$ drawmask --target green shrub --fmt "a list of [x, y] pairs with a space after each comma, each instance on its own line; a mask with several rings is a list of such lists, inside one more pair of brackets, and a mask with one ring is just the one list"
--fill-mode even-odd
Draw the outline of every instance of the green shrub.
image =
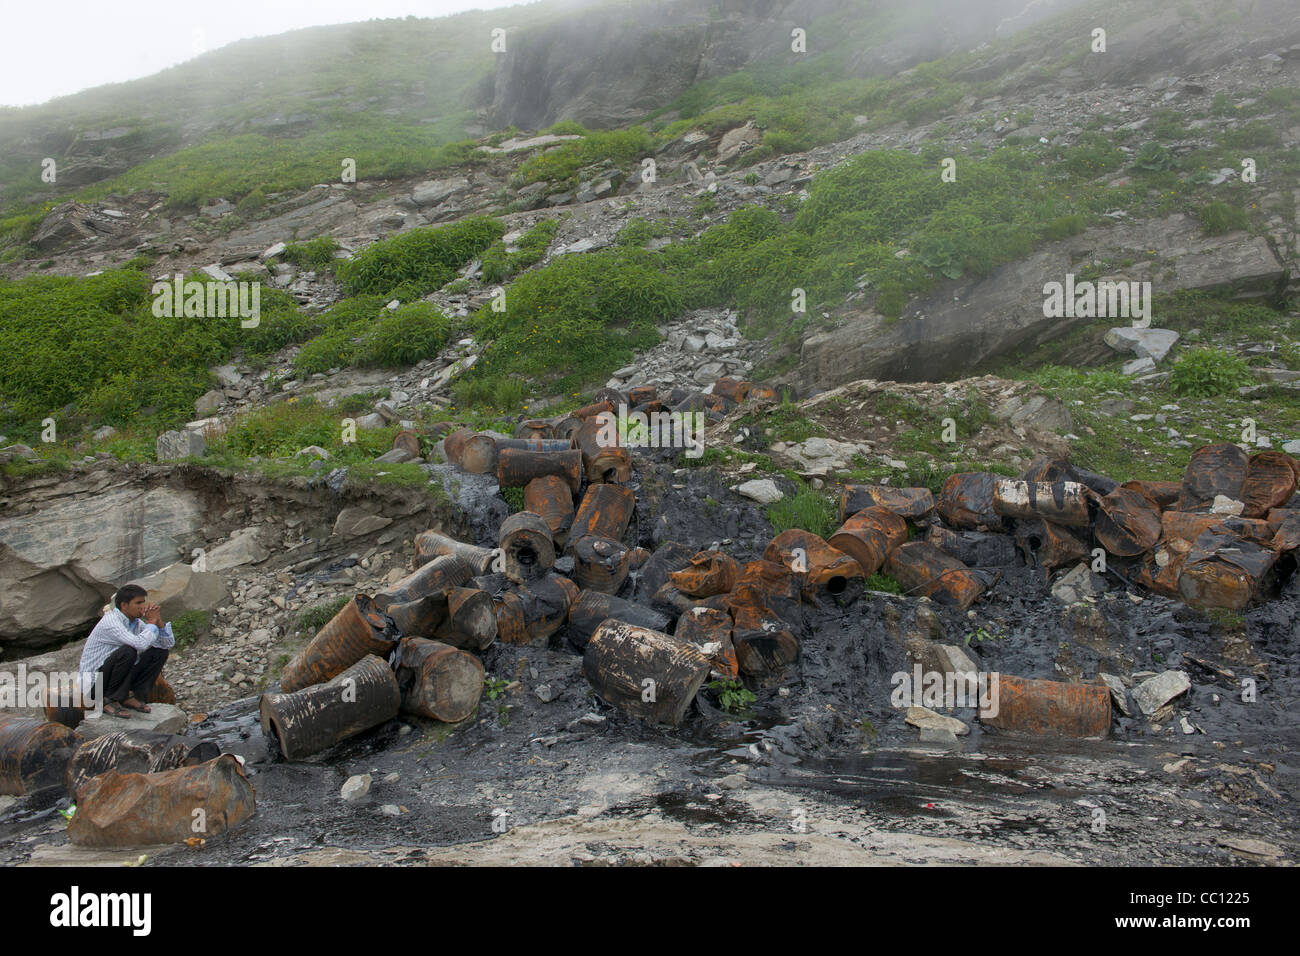
[[1156, 142], [1147, 142], [1139, 149], [1134, 159], [1134, 166], [1140, 169], [1153, 172], [1167, 171], [1173, 168], [1174, 164], [1173, 156], [1166, 147]]
[[349, 603], [352, 597], [342, 596], [332, 601], [321, 603], [302, 609], [299, 613], [296, 620], [297, 629], [300, 633], [315, 634]]
[[473, 217], [450, 225], [417, 229], [371, 244], [352, 259], [338, 265], [337, 276], [345, 291], [351, 295], [379, 295], [385, 298], [416, 299], [440, 288], [455, 277], [457, 270], [485, 251], [504, 234], [504, 226], [499, 220], [489, 217]]
[[1249, 220], [1245, 211], [1222, 201], [1214, 201], [1200, 208], [1197, 214], [1206, 235], [1219, 235], [1234, 231], [1244, 230], [1249, 227]]
[[1178, 394], [1193, 397], [1215, 397], [1231, 393], [1239, 387], [1251, 384], [1254, 380], [1246, 362], [1236, 355], [1219, 350], [1201, 349], [1186, 353], [1174, 365], [1170, 373], [1169, 386]]
[[381, 317], [363, 337], [360, 358], [361, 364], [389, 367], [398, 367], [412, 364], [437, 355], [446, 342], [450, 326], [449, 319], [430, 303], [417, 302], [403, 305]]
[[334, 255], [340, 248], [339, 243], [331, 237], [319, 237], [302, 243], [294, 242], [288, 243], [281, 254], [283, 260], [306, 270], [318, 272], [331, 272], [338, 266]]

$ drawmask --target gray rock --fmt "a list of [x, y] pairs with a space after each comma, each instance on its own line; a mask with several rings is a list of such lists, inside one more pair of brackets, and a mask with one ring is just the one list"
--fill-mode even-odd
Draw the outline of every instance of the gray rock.
[[458, 195], [462, 194], [470, 189], [470, 182], [465, 177], [456, 177], [452, 179], [427, 181], [419, 184], [413, 189], [411, 197], [416, 206], [421, 208], [439, 205]]
[[747, 481], [733, 489], [744, 497], [764, 505], [771, 504], [782, 499], [784, 495], [771, 479], [764, 478]]
[[1126, 689], [1122, 681], [1119, 677], [1105, 673], [1099, 673], [1099, 678], [1103, 681], [1110, 691], [1112, 701], [1124, 716], [1131, 717], [1132, 713], [1128, 702]]
[[92, 434], [92, 438], [96, 441], [104, 441], [117, 435], [117, 431], [113, 426], [105, 425], [95, 430]]
[[223, 576], [212, 570], [196, 571], [192, 564], [179, 562], [154, 573], [130, 582], [145, 588], [150, 602], [159, 604], [164, 620], [171, 620], [188, 611], [199, 610], [215, 610], [224, 604], [229, 597], [230, 591]]
[[372, 784], [372, 776], [368, 773], [359, 775], [353, 775], [344, 783], [341, 789], [341, 796], [344, 801], [350, 803], [360, 802], [369, 795]]
[[150, 705], [151, 713], [132, 711], [131, 718], [118, 718], [106, 716], [94, 717], [89, 716], [77, 728], [78, 735], [83, 738], [94, 739], [106, 734], [120, 731], [147, 730], [171, 734], [185, 734], [189, 724], [188, 715], [177, 706], [167, 704], [155, 703]]
[[242, 376], [234, 365], [224, 365], [210, 369], [211, 374], [215, 376], [220, 384], [224, 387], [233, 387], [239, 384], [242, 380]]
[[1107, 345], [1118, 352], [1130, 352], [1141, 358], [1149, 358], [1157, 363], [1163, 360], [1180, 337], [1179, 333], [1173, 330], [1154, 328], [1138, 328], [1129, 326], [1113, 328], [1108, 331], [1104, 338]]
[[156, 456], [159, 461], [174, 460], [187, 457], [202, 457], [206, 450], [206, 441], [201, 433], [187, 429], [163, 432], [156, 440]]
[[376, 413], [371, 413], [354, 419], [358, 429], [379, 429], [387, 426], [387, 422], [383, 415]]
[[920, 729], [932, 728], [948, 732], [960, 736], [969, 734], [969, 727], [960, 720], [939, 714], [927, 708], [919, 706], [912, 706], [907, 709], [905, 721], [909, 724]]
[[396, 464], [408, 462], [414, 460], [417, 456], [412, 455], [408, 450], [401, 448], [395, 448], [379, 456], [374, 460], [378, 463], [391, 464]]
[[1180, 671], [1168, 670], [1142, 682], [1133, 691], [1133, 697], [1144, 715], [1152, 715], [1169, 702], [1187, 692], [1191, 685], [1187, 673]]
[[309, 456], [321, 459], [328, 459], [331, 457], [329, 452], [320, 446], [312, 445], [300, 449], [295, 453], [295, 457]]
[[1153, 371], [1156, 366], [1154, 361], [1149, 356], [1132, 360], [1123, 364], [1121, 371], [1125, 376], [1134, 376]]
[[257, 529], [244, 529], [232, 535], [231, 539], [213, 548], [206, 553], [204, 561], [205, 570], [213, 572], [226, 570], [248, 564], [258, 563], [266, 559], [270, 553], [259, 543]]
[[333, 528], [333, 534], [343, 537], [355, 537], [365, 535], [388, 526], [393, 520], [385, 516], [369, 513], [358, 507], [350, 506], [340, 511]]

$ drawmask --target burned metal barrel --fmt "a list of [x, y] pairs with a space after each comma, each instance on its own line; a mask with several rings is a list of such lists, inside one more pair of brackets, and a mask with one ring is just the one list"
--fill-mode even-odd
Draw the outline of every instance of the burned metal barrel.
[[174, 689], [163, 676], [159, 675], [156, 679], [150, 692], [146, 697], [145, 703], [155, 703], [176, 704], [176, 695]]
[[1278, 556], [1276, 552], [1225, 530], [1209, 529], [1198, 537], [1185, 558], [1179, 580], [1179, 590], [1185, 601], [1193, 606], [1243, 609], [1264, 591]]
[[408, 638], [402, 641], [400, 662], [396, 672], [396, 680], [401, 696], [401, 710], [448, 723], [456, 723], [469, 717], [478, 705], [483, 689], [485, 672], [482, 664], [474, 655], [445, 644], [434, 641]]
[[[74, 729], [84, 720], [88, 696], [82, 693], [79, 674], [62, 675], [62, 679], [55, 680], [53, 675], [48, 675], [48, 682], [44, 697], [43, 708], [45, 720]], [[161, 674], [155, 682], [155, 688], [161, 680]]]
[[546, 646], [551, 638], [567, 621], [571, 605], [580, 593], [578, 587], [567, 578], [553, 573], [518, 587], [515, 592], [527, 634], [526, 643], [532, 646]]
[[995, 484], [993, 508], [999, 515], [1024, 520], [1040, 519], [1068, 527], [1086, 527], [1091, 523], [1089, 504], [1093, 497], [1091, 492], [1082, 484], [1070, 481], [1032, 482], [1016, 479], [1000, 479]]
[[879, 507], [907, 519], [919, 520], [931, 514], [935, 507], [935, 498], [928, 488], [897, 488], [889, 486], [865, 484], [848, 484], [842, 489], [838, 506], [838, 520], [842, 524], [859, 512], [870, 508]]
[[1209, 509], [1217, 495], [1223, 495], [1234, 500], [1240, 500], [1241, 489], [1246, 479], [1249, 463], [1249, 455], [1236, 444], [1217, 444], [1202, 447], [1192, 453], [1182, 481], [1182, 492], [1176, 507], [1180, 511], [1199, 511]]
[[693, 556], [688, 566], [669, 575], [670, 582], [685, 595], [694, 598], [705, 598], [729, 592], [735, 587], [741, 568], [735, 559], [720, 551], [701, 551]]
[[[1004, 534], [974, 531], [953, 531], [933, 524], [928, 530], [923, 540], [955, 558], [968, 567], [975, 568], [998, 568], [1020, 564], [1021, 551], [1017, 546], [1017, 538]], [[1042, 522], [1021, 522], [1020, 524], [1042, 525]]]
[[1177, 504], [1182, 488], [1181, 482], [1136, 480], [1123, 483], [1121, 487], [1132, 489], [1147, 495], [1163, 510], [1172, 508]]
[[780, 678], [785, 669], [797, 660], [800, 650], [799, 641], [780, 618], [769, 608], [759, 602], [760, 593], [750, 588], [738, 588], [732, 598], [731, 611], [733, 621], [732, 638], [736, 653], [739, 672], [755, 680], [766, 684]]
[[193, 837], [213, 838], [237, 826], [255, 813], [255, 792], [235, 755], [226, 754], [200, 764], [154, 773], [124, 773], [114, 769], [88, 780], [77, 795], [77, 809], [67, 829], [70, 842], [79, 846], [118, 847], [185, 843]]
[[716, 608], [696, 607], [680, 616], [674, 635], [678, 639], [697, 646], [708, 657], [714, 671], [724, 680], [734, 680], [740, 675], [735, 646], [732, 640], [733, 621], [730, 613]]
[[517, 439], [532, 439], [536, 438], [551, 439], [556, 437], [552, 423], [544, 419], [521, 420], [513, 430], [513, 437]]
[[606, 386], [599, 389], [593, 394], [593, 403], [608, 403], [613, 409], [617, 409], [621, 405], [627, 406], [628, 402], [628, 397], [625, 393], [614, 387]]
[[1295, 495], [1297, 488], [1298, 464], [1292, 457], [1280, 451], [1266, 451], [1253, 455], [1249, 460], [1246, 477], [1241, 490], [1240, 499], [1244, 506], [1242, 516], [1249, 518], [1263, 518], [1273, 509], [1285, 505]]
[[802, 626], [803, 620], [802, 595], [799, 580], [786, 566], [780, 563], [761, 559], [745, 564], [731, 594], [735, 602], [769, 608], [781, 620], [794, 627]]
[[995, 490], [1000, 476], [986, 472], [954, 473], [945, 482], [936, 504], [937, 512], [949, 526], [964, 530], [977, 530], [982, 527], [995, 529], [1001, 527], [1002, 519], [994, 507]]
[[1072, 465], [1068, 459], [1044, 455], [1035, 458], [1021, 476], [1025, 481], [1053, 483], [1059, 481], [1073, 481], [1084, 485], [1099, 496], [1104, 496], [1120, 485], [1118, 481]]
[[[1029, 566], [1050, 570], [1079, 561], [1089, 555], [1090, 550], [1086, 541], [1072, 530], [1042, 521], [1023, 521], [1017, 523], [1015, 540]], [[926, 540], [961, 559], [960, 553], [948, 548], [929, 537], [940, 529], [931, 527]]]
[[585, 421], [605, 413], [611, 413], [615, 411], [615, 404], [607, 400], [597, 400], [590, 404], [579, 408], [572, 412], [571, 415], [581, 421]]
[[401, 430], [394, 438], [392, 450], [404, 450], [414, 458], [420, 457], [422, 452], [419, 435], [414, 430]]
[[1169, 543], [1176, 541], [1185, 543], [1184, 551], [1189, 550], [1191, 545], [1206, 531], [1211, 529], [1225, 530], [1261, 545], [1269, 545], [1275, 533], [1271, 524], [1266, 520], [1246, 518], [1234, 516], [1170, 511], [1161, 514], [1161, 537], [1164, 542]]
[[529, 481], [524, 490], [524, 510], [540, 516], [546, 525], [556, 546], [563, 547], [574, 519], [575, 509], [572, 490], [564, 480], [556, 476], [546, 476]]
[[540, 452], [517, 449], [504, 449], [500, 454], [497, 466], [497, 478], [501, 487], [524, 487], [534, 479], [554, 475], [565, 481], [575, 495], [578, 491], [582, 478], [582, 452], [576, 448], [565, 451]]
[[594, 484], [589, 487], [573, 520], [569, 535], [570, 543], [589, 535], [618, 540], [625, 534], [634, 512], [636, 501], [635, 494], [627, 487], [615, 484]]
[[1131, 488], [1119, 487], [1100, 499], [1098, 512], [1094, 523], [1094, 533], [1097, 540], [1108, 553], [1124, 557], [1135, 557], [1151, 550], [1159, 539], [1161, 532], [1161, 511], [1155, 501], [1142, 492]]
[[386, 658], [399, 638], [394, 628], [389, 627], [368, 596], [360, 594], [346, 604], [289, 663], [281, 674], [281, 687], [286, 692], [293, 692], [326, 681], [346, 670], [367, 655], [376, 655]]
[[905, 520], [896, 513], [882, 506], [872, 506], [854, 512], [828, 540], [829, 546], [855, 559], [866, 576], [875, 574], [883, 565], [889, 554], [893, 549], [907, 540], [907, 525]]
[[517, 594], [507, 591], [494, 598], [494, 613], [496, 621], [498, 639], [504, 643], [516, 645], [528, 645], [531, 639], [525, 618], [523, 603]]
[[414, 601], [398, 604], [390, 604], [384, 613], [391, 619], [402, 637], [427, 637], [432, 636], [436, 628], [445, 621], [447, 614], [447, 591], [443, 591], [427, 595]]
[[429, 530], [420, 533], [415, 539], [415, 551], [413, 567], [417, 569], [440, 557], [450, 554], [458, 556], [467, 563], [474, 574], [481, 574], [488, 571], [492, 563], [492, 550], [461, 542], [433, 530]]
[[631, 478], [631, 458], [618, 433], [617, 421], [611, 413], [604, 413], [584, 422], [574, 436], [574, 442], [580, 450], [587, 479], [592, 483], [623, 483]]
[[860, 597], [865, 585], [865, 576], [861, 565], [853, 558], [829, 544], [819, 536], [801, 529], [789, 529], [774, 537], [763, 553], [764, 559], [785, 564], [798, 580], [805, 600], [816, 606], [831, 604], [843, 606], [851, 603]]
[[619, 541], [595, 535], [586, 535], [576, 541], [571, 541], [575, 567], [573, 576], [580, 587], [612, 594], [616, 593], [626, 579], [630, 569], [630, 549]]
[[578, 650], [583, 650], [595, 631], [604, 620], [612, 618], [632, 625], [666, 633], [671, 623], [670, 618], [644, 605], [638, 604], [597, 591], [581, 590], [569, 608], [567, 640]]
[[1276, 522], [1276, 530], [1270, 544], [1271, 548], [1280, 553], [1294, 550], [1300, 547], [1300, 511], [1281, 512], [1276, 508], [1270, 515], [1270, 524], [1273, 524], [1274, 515], [1280, 515]]
[[635, 407], [639, 407], [657, 400], [657, 389], [653, 386], [647, 385], [645, 386], [636, 386], [628, 389], [627, 394], [627, 399], [629, 404]]
[[474, 574], [474, 567], [456, 553], [442, 555], [423, 565], [409, 575], [374, 596], [374, 607], [380, 611], [386, 611], [390, 605], [410, 603], [428, 595], [444, 592], [448, 587], [463, 586]]
[[988, 676], [987, 690], [981, 695], [979, 719], [982, 724], [1004, 731], [1031, 734], [1082, 737], [1104, 737], [1108, 735], [1111, 722], [1111, 694], [1106, 686], [1023, 678], [1009, 675], [993, 674]]
[[574, 445], [570, 439], [558, 438], [511, 438], [509, 439], [494, 439], [499, 452], [508, 449], [547, 453], [573, 450]]
[[629, 554], [629, 567], [631, 571], [636, 571], [648, 562], [651, 556], [651, 552], [646, 548], [638, 546], [630, 549]]
[[923, 541], [910, 541], [894, 550], [887, 562], [886, 569], [899, 583], [906, 595], [925, 596], [939, 603], [965, 610], [978, 598], [985, 588], [984, 580], [956, 559]]
[[672, 572], [688, 566], [696, 550], [678, 542], [669, 540], [662, 543], [652, 554], [640, 571], [636, 579], [636, 597], [652, 595], [669, 582], [669, 577]]
[[770, 385], [756, 384], [749, 389], [746, 400], [753, 400], [769, 402], [774, 402], [786, 399], [791, 401], [795, 400], [794, 390], [788, 386], [775, 387]]
[[495, 440], [491, 436], [479, 434], [471, 429], [463, 428], [447, 436], [444, 440], [443, 447], [448, 461], [468, 472], [478, 474], [490, 474], [497, 466], [497, 458], [498, 454]]
[[680, 724], [689, 706], [709, 675], [711, 665], [707, 657], [695, 646], [655, 631], [611, 619], [602, 623], [592, 636], [584, 652], [583, 673], [601, 698], [634, 717], [674, 726]]
[[437, 639], [454, 647], [476, 651], [481, 651], [493, 644], [497, 636], [497, 625], [493, 599], [487, 592], [473, 588], [456, 587], [445, 591], [446, 615], [433, 632]]
[[152, 773], [201, 764], [220, 756], [220, 748], [212, 741], [196, 741], [177, 735], [145, 730], [130, 730], [109, 733], [82, 743], [73, 754], [67, 768], [66, 786], [75, 801], [78, 791], [85, 782], [110, 770], [117, 770], [126, 773]]
[[52, 787], [63, 786], [68, 763], [78, 744], [78, 739], [72, 730], [61, 724], [31, 718], [0, 716], [0, 795], [22, 796]]
[[524, 583], [545, 575], [555, 563], [556, 555], [549, 528], [539, 515], [523, 510], [508, 517], [501, 523], [498, 538], [502, 554], [503, 572], [509, 580], [515, 583]]
[[261, 701], [261, 726], [264, 734], [277, 740], [284, 759], [291, 761], [302, 759], [395, 717], [400, 707], [401, 696], [394, 674], [385, 661], [374, 655], [368, 655], [330, 680], [292, 693], [263, 694]]
[[738, 404], [745, 401], [754, 383], [729, 376], [723, 376], [715, 381], [713, 387], [713, 393]]

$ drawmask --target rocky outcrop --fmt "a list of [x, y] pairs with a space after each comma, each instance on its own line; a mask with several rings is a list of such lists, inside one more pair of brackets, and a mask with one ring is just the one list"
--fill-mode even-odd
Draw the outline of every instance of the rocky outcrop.
[[840, 326], [805, 339], [796, 376], [799, 386], [824, 388], [863, 377], [912, 381], [947, 379], [978, 370], [997, 358], [1038, 346], [1102, 318], [1050, 317], [1044, 314], [1045, 282], [1065, 282], [1068, 275], [1078, 275], [1099, 258], [1118, 259], [1132, 249], [1135, 265], [1105, 278], [1120, 281], [1151, 281], [1154, 295], [1182, 290], [1229, 291], [1234, 297], [1268, 299], [1280, 295], [1290, 279], [1290, 269], [1273, 254], [1267, 239], [1244, 232], [1205, 237], [1197, 221], [1181, 214], [1166, 218], [1090, 229], [1074, 238], [1052, 243], [986, 277], [945, 284], [938, 292], [913, 304], [896, 322], [870, 311], [849, 314]]

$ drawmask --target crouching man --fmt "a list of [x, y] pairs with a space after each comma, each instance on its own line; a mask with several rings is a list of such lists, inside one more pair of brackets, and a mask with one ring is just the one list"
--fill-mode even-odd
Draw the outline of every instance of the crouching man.
[[148, 603], [145, 589], [137, 585], [125, 585], [114, 595], [113, 605], [94, 627], [87, 640], [79, 666], [83, 688], [93, 686], [98, 674], [102, 674], [104, 694], [103, 711], [108, 716], [130, 718], [130, 709], [147, 713], [152, 710], [144, 701], [148, 698], [175, 642], [170, 622], [162, 623], [159, 605]]

